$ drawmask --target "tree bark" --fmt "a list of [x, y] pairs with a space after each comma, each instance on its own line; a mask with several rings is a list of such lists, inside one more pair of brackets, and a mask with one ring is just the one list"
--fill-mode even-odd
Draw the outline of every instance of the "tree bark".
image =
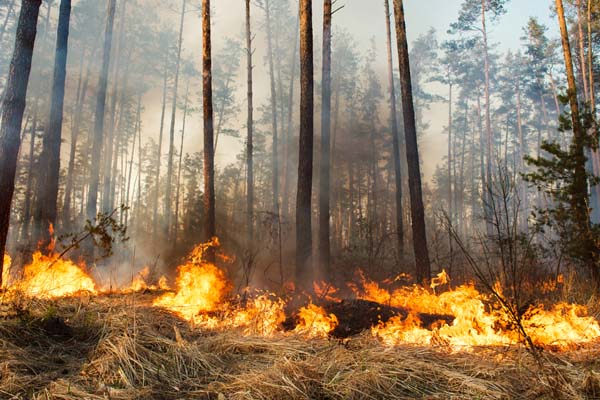
[[326, 281], [330, 281], [332, 277], [330, 265], [331, 259], [330, 236], [330, 158], [331, 154], [330, 150], [331, 146], [330, 140], [331, 122], [331, 68], [332, 4], [332, 0], [324, 0], [323, 35], [322, 64], [322, 100], [321, 123], [321, 145], [320, 172], [319, 205], [319, 263], [320, 271]]
[[406, 151], [408, 168], [413, 236], [413, 243], [416, 266], [416, 279], [418, 283], [424, 283], [430, 279], [431, 271], [427, 241], [424, 210], [421, 181], [421, 176], [417, 138], [410, 66], [404, 13], [403, 0], [394, 0], [398, 52], [404, 121], [404, 126], [406, 138]]
[[159, 137], [156, 162], [157, 163], [155, 181], [153, 208], [153, 242], [156, 242], [158, 234], [158, 208], [160, 188], [160, 176], [162, 151], [162, 147], [164, 128], [165, 112], [166, 112], [168, 68], [168, 53], [165, 53], [165, 60], [163, 82], [162, 107]]
[[251, 15], [250, 0], [245, 0], [246, 22], [246, 42], [247, 64], [247, 132], [246, 155], [246, 166], [247, 170], [246, 183], [246, 217], [247, 239], [247, 246], [250, 250], [253, 245], [253, 226], [254, 194], [253, 144], [253, 67], [252, 60], [253, 52], [252, 47], [251, 20]]
[[272, 211], [279, 217], [279, 178], [278, 131], [278, 122], [277, 97], [275, 80], [275, 76], [273, 56], [273, 50], [271, 26], [270, 5], [269, 0], [265, 0], [265, 10], [267, 41], [267, 47], [269, 68], [270, 84], [270, 88], [271, 94], [270, 98], [272, 113], [271, 119], [272, 125]]
[[183, 33], [187, 0], [183, 0], [180, 20], [178, 46], [176, 63], [175, 78], [173, 90], [173, 94], [170, 126], [169, 145], [165, 199], [165, 207], [166, 229], [167, 237], [170, 237], [171, 233], [172, 203], [171, 204], [172, 190], [172, 184], [174, 164], [174, 151], [175, 129], [178, 89], [180, 70], [182, 46], [183, 42]]
[[102, 145], [104, 130], [104, 122], [110, 57], [111, 52], [116, 0], [109, 0], [108, 7], [108, 16], [106, 24], [102, 67], [99, 80], [97, 100], [95, 114], [94, 132], [93, 139], [91, 159], [90, 180], [88, 191], [88, 199], [86, 212], [88, 220], [93, 220], [96, 216], [97, 212], [98, 192], [100, 180], [100, 163], [102, 152]]
[[174, 230], [172, 236], [173, 243], [173, 247], [176, 248], [178, 239], [179, 227], [179, 210], [180, 206], [181, 182], [181, 174], [183, 154], [183, 150], [187, 117], [188, 112], [189, 92], [189, 79], [186, 84], [186, 89], [184, 101], [183, 116], [180, 146], [179, 151], [178, 170], [177, 174], [176, 187], [175, 215]]
[[5, 94], [3, 99], [0, 132], [0, 256], [0, 287], [2, 283], [3, 262], [9, 228], [11, 205], [14, 189], [17, 160], [21, 142], [21, 130], [26, 101], [26, 96], [37, 29], [37, 21], [42, 0], [23, 0], [17, 28], [14, 50], [9, 71]]
[[587, 175], [586, 173], [585, 138], [586, 133], [581, 124], [577, 94], [577, 90], [567, 26], [565, 20], [563, 4], [562, 0], [556, 0], [556, 6], [560, 29], [563, 52], [567, 75], [569, 104], [570, 104], [573, 135], [572, 153], [575, 159], [574, 178], [572, 183], [571, 204], [574, 221], [578, 226], [582, 235], [581, 240], [586, 241], [580, 245], [585, 249], [585, 258], [596, 284], [600, 286], [600, 272], [597, 265], [598, 257], [591, 230], [588, 204], [589, 200]]
[[60, 153], [64, 107], [66, 74], [71, 7], [71, 0], [61, 0], [57, 36], [54, 71], [49, 121], [44, 136], [39, 170], [40, 176], [38, 183], [37, 208], [34, 217], [36, 230], [39, 234], [38, 240], [49, 241], [48, 231], [50, 225], [55, 225], [57, 217], [57, 203], [60, 169]]
[[[205, 222], [205, 235], [204, 240], [207, 241], [216, 236], [215, 197], [215, 191], [214, 144], [213, 108], [212, 95], [212, 69], [211, 46], [210, 5], [210, 0], [202, 0], [202, 18], [203, 40], [203, 102], [204, 136], [204, 208], [206, 221]], [[208, 255], [209, 261], [214, 261], [214, 252], [210, 251]]]
[[313, 42], [312, 7], [312, 0], [300, 0], [300, 50], [301, 84], [299, 154], [298, 177], [296, 208], [296, 284], [301, 288], [310, 290], [310, 286], [312, 282], [312, 266], [310, 261], [312, 253], [312, 214], [311, 210], [312, 190], [314, 129], [314, 85]]

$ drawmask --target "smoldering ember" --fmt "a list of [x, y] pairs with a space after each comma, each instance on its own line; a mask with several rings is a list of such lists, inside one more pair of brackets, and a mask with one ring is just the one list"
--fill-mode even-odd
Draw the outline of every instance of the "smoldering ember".
[[600, 75], [600, 0], [61, 0], [0, 0], [0, 399], [62, 399], [600, 399], [600, 158], [597, 90]]

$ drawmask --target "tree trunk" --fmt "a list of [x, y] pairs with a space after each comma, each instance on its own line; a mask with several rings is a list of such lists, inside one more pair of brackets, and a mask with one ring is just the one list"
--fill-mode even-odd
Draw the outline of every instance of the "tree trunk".
[[[214, 143], [213, 111], [212, 92], [212, 73], [211, 44], [210, 5], [210, 0], [202, 0], [202, 18], [203, 40], [203, 102], [204, 136], [204, 208], [206, 221], [205, 222], [205, 235], [204, 240], [207, 241], [216, 236], [215, 197], [215, 192]], [[214, 252], [210, 251], [208, 255], [209, 261], [214, 261]]]
[[102, 67], [99, 80], [97, 100], [95, 114], [94, 130], [91, 160], [90, 181], [88, 191], [88, 200], [86, 212], [88, 220], [92, 220], [96, 217], [97, 211], [98, 193], [100, 177], [100, 163], [102, 152], [102, 145], [104, 130], [104, 121], [109, 68], [112, 43], [114, 20], [116, 4], [116, 0], [109, 0], [108, 9], [108, 16], [106, 24], [105, 36]]
[[413, 235], [413, 242], [416, 265], [416, 279], [418, 283], [424, 283], [430, 279], [431, 271], [426, 232], [419, 157], [416, 128], [408, 47], [406, 32], [403, 0], [394, 0], [394, 7], [396, 24], [397, 42], [399, 57], [399, 63], [405, 133], [406, 137], [406, 150], [408, 167]]
[[579, 60], [581, 72], [581, 77], [583, 85], [584, 91], [584, 97], [585, 101], [589, 101], [589, 95], [587, 73], [587, 66], [584, 47], [584, 37], [582, 24], [581, 7], [581, 0], [575, 0], [575, 6], [577, 10], [577, 20], [578, 40]]
[[183, 149], [185, 134], [188, 110], [189, 92], [189, 79], [186, 84], [186, 89], [184, 101], [183, 118], [182, 124], [181, 139], [179, 153], [178, 168], [176, 184], [175, 220], [174, 224], [174, 229], [172, 235], [173, 247], [176, 248], [178, 239], [179, 227], [179, 218], [180, 198], [181, 190], [180, 190], [182, 162], [183, 154]]
[[28, 162], [28, 167], [27, 180], [25, 194], [25, 201], [23, 213], [23, 225], [21, 229], [21, 240], [24, 242], [29, 241], [31, 218], [34, 194], [33, 187], [35, 183], [34, 176], [36, 172], [34, 171], [35, 161], [35, 147], [38, 123], [39, 97], [36, 97], [33, 109], [30, 144]]
[[320, 272], [325, 280], [330, 281], [332, 277], [330, 266], [331, 251], [330, 244], [330, 154], [331, 106], [331, 52], [332, 0], [324, 0], [323, 40], [322, 59], [322, 101], [321, 124], [321, 143], [320, 174], [319, 203], [319, 262]]
[[293, 126], [294, 86], [296, 77], [297, 61], [297, 56], [299, 40], [299, 14], [296, 19], [296, 23], [294, 44], [291, 55], [291, 65], [290, 84], [288, 96], [287, 115], [286, 136], [284, 152], [283, 176], [284, 180], [283, 184], [282, 205], [282, 210], [284, 217], [288, 217], [290, 210], [289, 202], [290, 198], [289, 191], [290, 193], [290, 159]]
[[181, 56], [183, 40], [183, 34], [185, 15], [187, 0], [183, 0], [181, 13], [179, 30], [178, 49], [176, 62], [175, 79], [174, 83], [170, 126], [169, 145], [165, 199], [166, 233], [169, 238], [170, 236], [171, 229], [172, 207], [171, 199], [172, 195], [172, 184], [174, 164], [174, 150], [175, 128], [179, 79], [180, 72]]
[[9, 20], [12, 15], [16, 1], [17, 0], [11, 0], [4, 20], [1, 28], [0, 29], [0, 43], [2, 43], [4, 35], [5, 34], [8, 23]]
[[301, 83], [299, 154], [298, 177], [296, 208], [296, 283], [299, 288], [309, 290], [312, 282], [312, 266], [310, 261], [312, 253], [312, 214], [311, 210], [312, 190], [314, 129], [314, 81], [312, 6], [312, 0], [300, 0], [300, 49]]
[[68, 43], [71, 9], [71, 0], [61, 0], [57, 36], [54, 71], [49, 121], [44, 136], [39, 170], [40, 176], [38, 183], [37, 207], [34, 216], [36, 230], [40, 235], [36, 241], [42, 238], [45, 242], [49, 241], [48, 230], [50, 225], [55, 225], [57, 216], [57, 203], [60, 169], [60, 153], [64, 105]]
[[152, 240], [155, 244], [158, 234], [158, 208], [160, 188], [160, 176], [162, 151], [162, 147], [164, 128], [164, 124], [166, 108], [167, 94], [168, 64], [168, 53], [165, 53], [165, 60], [163, 82], [162, 107], [159, 137], [156, 162], [157, 164], [155, 179], [155, 185], [153, 207], [153, 238]]
[[275, 76], [273, 56], [273, 50], [271, 26], [270, 5], [269, 0], [265, 0], [265, 9], [267, 41], [267, 47], [269, 68], [270, 84], [270, 88], [271, 94], [270, 98], [272, 113], [272, 205], [272, 210], [279, 218], [279, 165], [278, 146], [277, 97], [275, 81]]
[[5, 95], [3, 99], [0, 129], [0, 256], [0, 287], [2, 283], [3, 262], [10, 221], [11, 204], [13, 195], [18, 154], [21, 142], [21, 128], [26, 102], [26, 96], [37, 28], [37, 22], [41, 0], [23, 0], [17, 28], [14, 50], [10, 66]]
[[[485, 98], [486, 149], [486, 179], [488, 187], [484, 187], [484, 192], [487, 192], [487, 196], [491, 196], [492, 174], [492, 170], [494, 161], [493, 138], [491, 121], [490, 100], [490, 66], [488, 40], [486, 24], [486, 8], [487, 0], [482, 0], [482, 13], [481, 17], [484, 52]], [[489, 205], [488, 201], [484, 203], [486, 218], [486, 224], [488, 235], [492, 234], [493, 227], [489, 218], [487, 218], [490, 214]]]
[[251, 17], [250, 0], [245, 0], [246, 22], [246, 42], [247, 64], [247, 132], [246, 155], [247, 178], [246, 187], [246, 208], [247, 246], [250, 250], [253, 245], [253, 231], [254, 187], [253, 150], [253, 70], [252, 57], [253, 53], [252, 46], [251, 21]]
[[595, 283], [600, 286], [600, 274], [598, 270], [596, 248], [591, 230], [590, 224], [588, 203], [589, 199], [588, 192], [588, 184], [586, 171], [585, 142], [586, 133], [581, 124], [577, 95], [577, 90], [568, 33], [562, 0], [556, 0], [557, 14], [561, 31], [561, 38], [567, 75], [568, 89], [568, 94], [571, 112], [573, 136], [572, 152], [575, 159], [574, 176], [574, 181], [572, 182], [571, 205], [574, 220], [581, 232], [581, 238], [586, 243], [581, 243], [586, 263], [591, 270]]

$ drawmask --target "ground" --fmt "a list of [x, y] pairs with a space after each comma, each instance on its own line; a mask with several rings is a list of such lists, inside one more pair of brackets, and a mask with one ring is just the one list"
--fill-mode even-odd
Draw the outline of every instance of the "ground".
[[600, 398], [600, 345], [595, 344], [561, 353], [543, 352], [538, 362], [522, 347], [477, 348], [456, 352], [444, 347], [386, 346], [368, 333], [342, 340], [326, 339], [309, 339], [292, 333], [277, 333], [271, 338], [247, 336], [236, 330], [214, 331], [194, 327], [171, 313], [150, 305], [156, 293], [85, 296], [48, 301], [21, 298], [3, 302], [0, 311], [0, 398], [15, 399], [357, 399], [402, 399], [415, 398], [438, 399], [515, 399]]

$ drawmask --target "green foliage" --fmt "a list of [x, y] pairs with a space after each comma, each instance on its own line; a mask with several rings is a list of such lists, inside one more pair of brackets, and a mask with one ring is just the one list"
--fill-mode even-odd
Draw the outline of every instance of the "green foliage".
[[[594, 271], [600, 252], [600, 225], [591, 224], [589, 218], [588, 193], [580, 193], [576, 184], [578, 171], [586, 161], [585, 155], [582, 160], [580, 154], [580, 145], [588, 152], [598, 148], [597, 135], [586, 134], [582, 136], [583, 143], [579, 143], [575, 135], [568, 149], [562, 148], [559, 143], [552, 141], [543, 141], [541, 148], [546, 154], [537, 158], [526, 156], [527, 163], [536, 169], [532, 172], [523, 176], [526, 180], [548, 195], [551, 200], [545, 207], [538, 207], [534, 213], [538, 230], [543, 233], [548, 232], [557, 236], [557, 243], [563, 252], [574, 260], [583, 264]], [[598, 132], [598, 126], [589, 107], [584, 107], [581, 116], [581, 124], [584, 132]], [[563, 135], [572, 129], [571, 117], [567, 110], [559, 119], [559, 130]], [[600, 183], [600, 179], [586, 170], [585, 178], [589, 186], [594, 186]], [[578, 216], [584, 211], [587, 216], [587, 223], [582, 223]], [[580, 210], [582, 195], [587, 209]], [[565, 104], [569, 101], [565, 96], [561, 96], [561, 101]]]

